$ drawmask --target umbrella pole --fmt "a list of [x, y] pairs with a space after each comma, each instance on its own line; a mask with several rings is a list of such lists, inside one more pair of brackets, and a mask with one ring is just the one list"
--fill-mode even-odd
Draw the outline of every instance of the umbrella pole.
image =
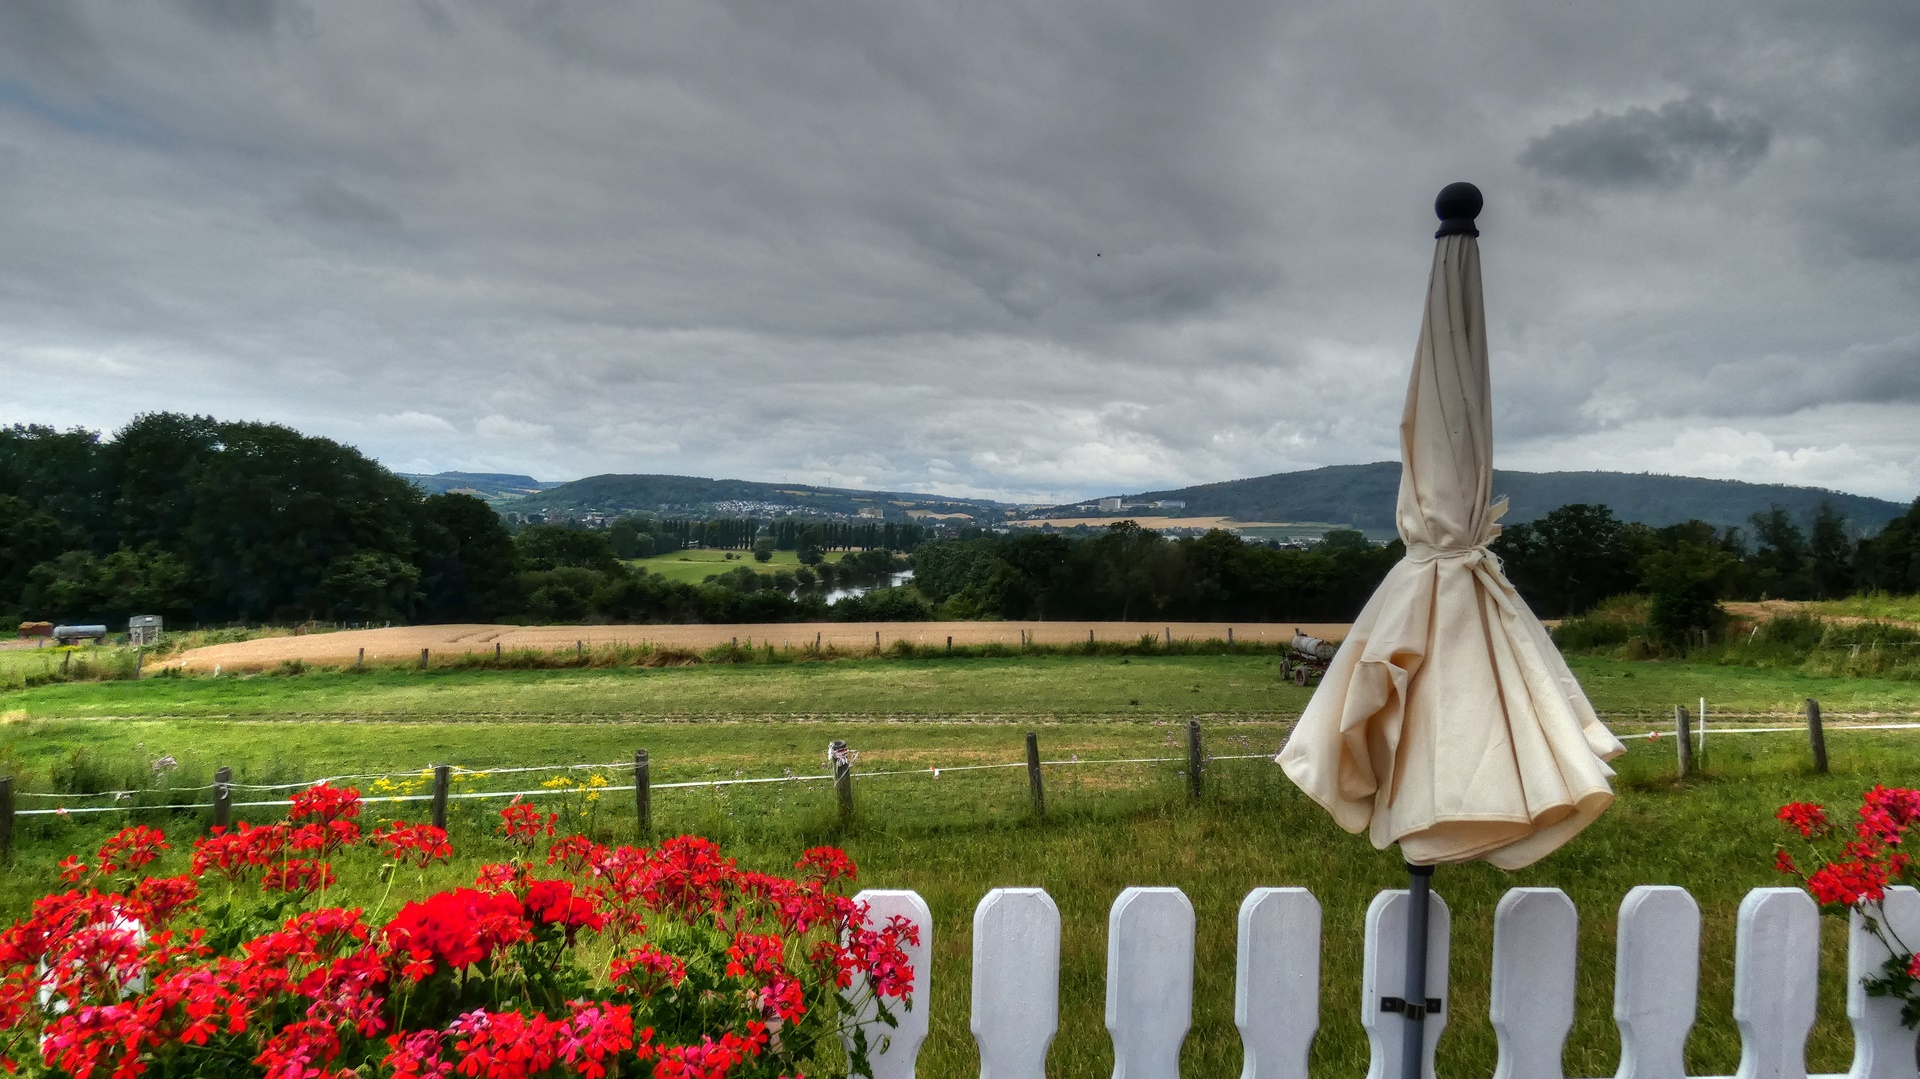
[[1424, 1029], [1428, 1000], [1426, 991], [1429, 926], [1429, 893], [1434, 867], [1409, 864], [1409, 897], [1403, 1014], [1407, 1021], [1403, 1049], [1401, 1079], [1423, 1079]]

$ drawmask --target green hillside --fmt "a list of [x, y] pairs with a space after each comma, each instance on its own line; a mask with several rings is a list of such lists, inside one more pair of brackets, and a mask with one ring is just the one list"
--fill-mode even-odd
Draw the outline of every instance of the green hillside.
[[[1659, 526], [1697, 518], [1719, 526], [1745, 525], [1751, 515], [1779, 503], [1799, 517], [1811, 513], [1823, 499], [1830, 501], [1858, 528], [1873, 533], [1907, 508], [1891, 501], [1815, 488], [1662, 475], [1607, 472], [1530, 472], [1495, 470], [1494, 491], [1512, 500], [1506, 522], [1517, 523], [1536, 519], [1565, 503], [1607, 504], [1618, 518]], [[1182, 513], [1192, 516], [1228, 516], [1245, 521], [1318, 521], [1344, 524], [1375, 534], [1392, 533], [1400, 470], [1396, 461], [1345, 465], [1124, 496], [1129, 503], [1172, 499], [1186, 502]]]
[[[1015, 506], [991, 500], [684, 476], [604, 474], [552, 486], [521, 476], [445, 473], [431, 477], [406, 477], [432, 490], [472, 490], [504, 512], [614, 515], [637, 512], [682, 516], [774, 516], [795, 513], [842, 517], [878, 512], [892, 520], [961, 514], [980, 524], [1003, 521]], [[1802, 518], [1828, 499], [1862, 532], [1873, 533], [1907, 508], [1892, 501], [1814, 488], [1678, 476], [1593, 471], [1545, 473], [1495, 470], [1495, 492], [1512, 500], [1507, 522], [1528, 522], [1568, 503], [1605, 504], [1621, 519], [1659, 526], [1697, 518], [1719, 526], [1744, 526], [1752, 515], [1778, 503]], [[1354, 527], [1380, 538], [1392, 535], [1400, 467], [1395, 461], [1344, 465], [1123, 496], [1127, 502], [1184, 501], [1176, 516], [1226, 516], [1241, 521], [1320, 522]], [[1045, 513], [1084, 518], [1086, 511], [1065, 504]]]
[[1011, 504], [921, 494], [830, 488], [807, 485], [663, 475], [631, 475], [605, 474], [580, 479], [498, 504], [502, 512], [580, 514], [660, 513], [681, 516], [769, 516], [795, 512], [839, 516], [878, 512], [888, 519], [898, 520], [932, 514], [962, 514], [981, 523], [1003, 519]]
[[396, 473], [401, 478], [407, 480], [430, 494], [465, 493], [493, 502], [525, 496], [558, 485], [553, 482], [536, 480], [528, 476], [513, 474], [476, 473], [452, 471], [429, 475]]

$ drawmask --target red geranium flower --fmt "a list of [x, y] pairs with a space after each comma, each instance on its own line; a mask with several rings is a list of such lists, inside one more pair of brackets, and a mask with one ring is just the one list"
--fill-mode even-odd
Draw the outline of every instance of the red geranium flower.
[[293, 794], [287, 820], [296, 822], [312, 818], [322, 825], [358, 817], [361, 809], [360, 792], [354, 788], [335, 788], [325, 782]]
[[1783, 805], [1776, 813], [1777, 818], [1798, 832], [1804, 839], [1828, 834], [1833, 828], [1820, 804], [1802, 802]]
[[517, 799], [500, 811], [503, 833], [510, 839], [524, 845], [531, 845], [542, 835], [553, 836], [558, 813], [543, 814], [530, 803], [521, 802]]
[[423, 869], [434, 862], [449, 859], [453, 850], [444, 829], [430, 825], [416, 825], [403, 822], [395, 822], [383, 829], [377, 829], [371, 837], [385, 847], [387, 856], [401, 862], [409, 862]]
[[160, 829], [144, 825], [133, 825], [122, 829], [102, 845], [98, 853], [99, 872], [105, 874], [115, 872], [121, 868], [137, 869], [150, 863], [159, 857], [160, 852], [171, 848]]

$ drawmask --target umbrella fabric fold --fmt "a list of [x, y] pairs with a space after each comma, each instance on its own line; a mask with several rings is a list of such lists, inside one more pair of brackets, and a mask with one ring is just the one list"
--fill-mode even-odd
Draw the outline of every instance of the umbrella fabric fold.
[[1481, 859], [1508, 870], [1531, 864], [1568, 841], [1612, 803], [1610, 759], [1625, 749], [1602, 724], [1548, 634], [1513, 588], [1487, 546], [1497, 536], [1505, 502], [1492, 505], [1491, 397], [1477, 239], [1458, 231], [1438, 239], [1421, 334], [1401, 426], [1403, 468], [1396, 523], [1408, 550], [1362, 610], [1278, 759], [1291, 779], [1351, 833], [1366, 830], [1377, 849], [1399, 842], [1407, 862], [1425, 865]]

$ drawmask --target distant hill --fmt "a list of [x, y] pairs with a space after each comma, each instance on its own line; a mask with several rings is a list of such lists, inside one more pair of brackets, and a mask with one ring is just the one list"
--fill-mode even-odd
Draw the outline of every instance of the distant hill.
[[982, 524], [1004, 519], [1014, 505], [986, 500], [952, 498], [925, 494], [830, 488], [807, 485], [663, 475], [630, 475], [606, 474], [576, 480], [497, 504], [497, 509], [506, 512], [582, 515], [594, 513], [610, 516], [634, 512], [694, 516], [763, 516], [794, 513], [832, 517], [879, 516], [889, 519], [968, 519]]
[[[1495, 470], [1494, 495], [1509, 497], [1512, 506], [1502, 521], [1516, 523], [1534, 520], [1565, 503], [1605, 504], [1618, 518], [1659, 526], [1697, 518], [1719, 526], [1745, 526], [1752, 515], [1778, 503], [1803, 519], [1826, 499], [1859, 529], [1872, 534], [1908, 508], [1896, 502], [1815, 488], [1662, 475], [1609, 472], [1528, 472]], [[1400, 470], [1399, 462], [1344, 465], [1123, 496], [1128, 503], [1171, 499], [1185, 502], [1184, 516], [1227, 516], [1242, 521], [1313, 521], [1347, 525], [1377, 536], [1392, 534]]]
[[401, 478], [409, 481], [431, 494], [454, 492], [471, 494], [491, 502], [520, 497], [560, 485], [555, 482], [543, 482], [524, 475], [459, 472], [443, 472], [429, 475], [397, 473]]

